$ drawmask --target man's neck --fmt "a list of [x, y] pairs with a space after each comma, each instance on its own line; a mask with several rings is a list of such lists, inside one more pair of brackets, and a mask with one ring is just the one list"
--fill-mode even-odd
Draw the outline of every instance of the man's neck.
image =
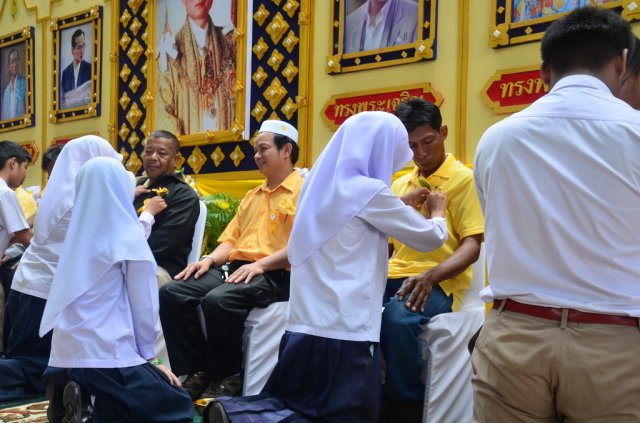
[[14, 189], [9, 186], [9, 177], [8, 172], [4, 171], [0, 171], [0, 179], [2, 179], [6, 184], [9, 188]]
[[370, 1], [369, 4], [368, 12], [370, 21], [372, 25], [375, 25], [376, 21], [376, 19], [380, 11], [384, 6], [384, 4], [381, 4], [375, 1]]
[[268, 188], [272, 190], [276, 188], [294, 171], [293, 167], [284, 170], [274, 175], [267, 176], [266, 181]]
[[189, 18], [194, 24], [203, 29], [206, 29], [209, 22], [208, 16], [205, 17], [196, 19]]
[[418, 168], [418, 176], [422, 177], [426, 179], [432, 175], [442, 166], [446, 159], [446, 155], [443, 159], [433, 170], [429, 171]]
[[74, 59], [73, 63], [73, 67], [76, 68], [81, 64], [81, 61], [75, 61]]

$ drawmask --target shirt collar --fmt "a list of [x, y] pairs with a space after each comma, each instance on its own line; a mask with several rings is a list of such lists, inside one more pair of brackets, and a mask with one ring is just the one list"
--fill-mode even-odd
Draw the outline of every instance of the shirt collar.
[[[154, 186], [163, 184], [168, 182], [167, 179], [173, 179], [178, 182], [181, 183], [186, 184], [181, 173], [176, 172], [172, 174], [164, 175], [157, 179], [153, 184], [148, 184], [150, 185], [154, 185]], [[145, 183], [150, 179], [146, 178], [143, 183]]]
[[[455, 166], [457, 161], [455, 157], [451, 154], [447, 153], [444, 161], [437, 170], [426, 178], [427, 180], [434, 176], [444, 179], [450, 178]], [[420, 177], [420, 169], [416, 166], [413, 171], [414, 176], [416, 180]]]
[[269, 189], [266, 178], [260, 186], [260, 190], [267, 192], [275, 192], [281, 187], [293, 193], [296, 188], [298, 182], [301, 177], [298, 170], [294, 169], [294, 171], [283, 180], [277, 187], [272, 190]]
[[209, 24], [208, 22], [206, 28], [202, 28], [199, 26], [192, 20], [188, 18], [192, 33], [199, 48], [204, 48], [206, 45], [206, 35]]
[[591, 75], [583, 74], [577, 74], [575, 75], [569, 75], [562, 78], [558, 81], [556, 83], [550, 91], [550, 92], [554, 92], [562, 89], [568, 87], [582, 86], [595, 89], [609, 95], [612, 95], [611, 91], [604, 82], [597, 78]]
[[1, 188], [7, 187], [8, 189], [8, 185], [6, 181], [1, 177], [0, 178], [0, 188]]
[[[387, 2], [381, 9], [378, 14], [376, 18], [376, 27], [385, 22], [390, 8], [390, 3], [391, 5], [392, 1], [387, 1]], [[371, 6], [369, 5], [368, 4], [365, 16], [365, 20], [366, 24], [367, 27], [371, 26], [370, 19], [369, 10], [367, 9]]]

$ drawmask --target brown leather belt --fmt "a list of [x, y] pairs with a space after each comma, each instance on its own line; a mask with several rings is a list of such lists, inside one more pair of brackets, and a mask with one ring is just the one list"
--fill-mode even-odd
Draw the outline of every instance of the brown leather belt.
[[[514, 312], [550, 320], [558, 321], [562, 321], [563, 309], [561, 308], [546, 307], [521, 303], [511, 299], [504, 299], [502, 300], [495, 300], [493, 304], [493, 309]], [[572, 309], [567, 309], [566, 321], [573, 323], [602, 324], [607, 324], [640, 327], [640, 319], [635, 317], [584, 312]]]

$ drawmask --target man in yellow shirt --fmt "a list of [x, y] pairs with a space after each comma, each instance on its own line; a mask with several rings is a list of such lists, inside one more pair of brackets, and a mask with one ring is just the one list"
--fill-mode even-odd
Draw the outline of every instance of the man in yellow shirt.
[[[289, 300], [289, 274], [286, 248], [295, 216], [297, 201], [304, 178], [294, 167], [299, 152], [296, 129], [285, 122], [269, 120], [264, 122], [254, 142], [255, 160], [259, 170], [266, 178], [262, 184], [245, 195], [234, 218], [218, 240], [219, 245], [213, 252], [202, 257], [199, 262], [190, 264], [175, 277], [176, 281], [166, 284], [160, 291], [160, 315], [172, 369], [176, 375], [189, 375], [182, 385], [195, 399], [205, 392], [205, 396], [233, 396], [241, 393], [242, 334], [246, 317], [253, 307], [266, 307], [274, 302]], [[202, 332], [198, 312], [199, 304], [203, 311], [206, 329], [206, 338]]]
[[448, 201], [446, 216], [448, 239], [441, 248], [425, 253], [416, 251], [395, 240], [390, 240], [390, 248], [394, 249], [389, 264], [385, 309], [383, 313], [381, 335], [381, 348], [387, 364], [387, 369], [383, 394], [386, 411], [397, 417], [399, 413], [404, 413], [403, 421], [421, 421], [422, 407], [425, 386], [420, 379], [423, 365], [419, 335], [422, 325], [435, 315], [457, 310], [471, 282], [471, 266], [478, 258], [484, 230], [483, 216], [475, 189], [472, 171], [445, 151], [445, 142], [448, 131], [447, 126], [442, 124], [442, 117], [438, 107], [422, 99], [413, 99], [399, 105], [395, 113], [404, 124], [409, 134], [409, 145], [413, 152], [416, 166], [412, 171], [395, 181], [392, 186], [393, 192], [402, 197], [404, 201], [420, 210], [429, 190], [440, 190], [446, 193]]

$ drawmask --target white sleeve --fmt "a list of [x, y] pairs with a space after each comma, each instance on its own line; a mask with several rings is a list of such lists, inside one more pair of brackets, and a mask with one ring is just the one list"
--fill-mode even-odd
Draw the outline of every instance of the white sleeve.
[[140, 215], [138, 220], [140, 224], [144, 231], [145, 237], [145, 239], [148, 239], [152, 231], [152, 227], [155, 222], [155, 220], [154, 216], [150, 213], [146, 211], [143, 211]]
[[13, 191], [6, 190], [0, 191], [0, 221], [4, 222], [4, 226], [9, 234], [11, 234], [30, 228], [25, 218], [17, 197]]
[[389, 188], [385, 188], [376, 195], [357, 216], [362, 219], [383, 233], [418, 251], [429, 251], [439, 248], [447, 239], [448, 233], [445, 219], [437, 217], [432, 219], [427, 219], [411, 207], [404, 204]]
[[159, 322], [159, 309], [158, 290], [155, 272], [155, 267], [151, 262], [135, 261], [127, 261], [125, 265], [125, 275], [127, 291], [131, 309], [135, 339], [140, 354], [146, 361], [155, 357], [155, 341], [158, 334]]

